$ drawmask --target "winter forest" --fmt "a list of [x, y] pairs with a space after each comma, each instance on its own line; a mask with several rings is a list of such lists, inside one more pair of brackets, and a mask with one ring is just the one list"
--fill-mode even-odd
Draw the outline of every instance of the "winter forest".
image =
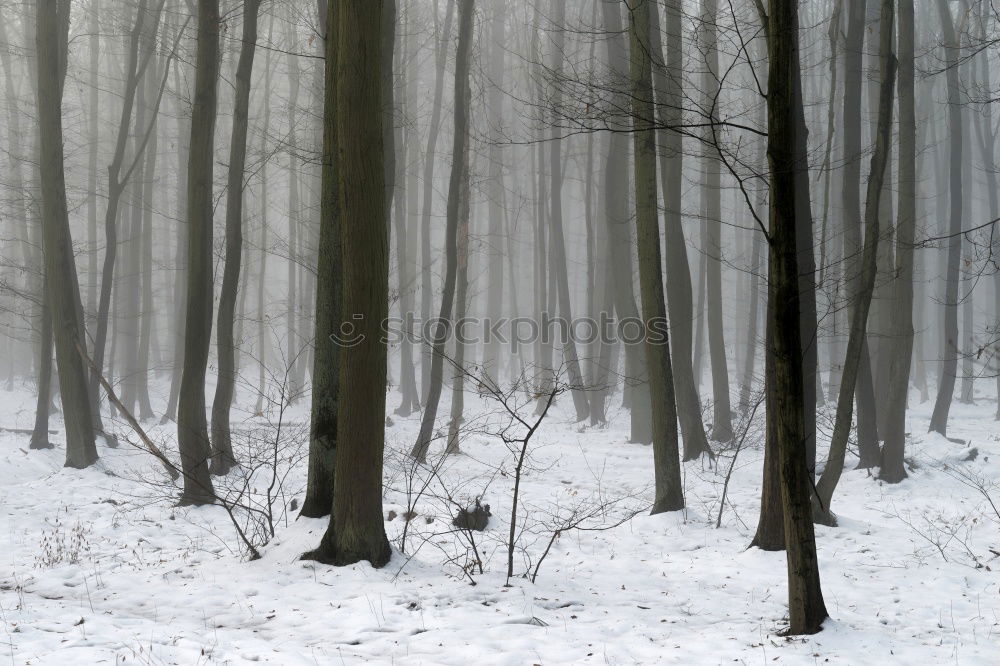
[[448, 664], [995, 663], [1000, 643], [1000, 300], [1000, 108], [1000, 8], [981, 0], [0, 0], [0, 664]]

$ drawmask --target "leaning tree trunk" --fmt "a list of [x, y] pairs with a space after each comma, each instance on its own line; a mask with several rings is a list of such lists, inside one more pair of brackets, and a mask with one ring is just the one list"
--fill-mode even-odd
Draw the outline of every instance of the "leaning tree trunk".
[[767, 29], [769, 57], [768, 120], [768, 154], [771, 176], [769, 291], [773, 360], [767, 388], [772, 397], [767, 417], [776, 425], [788, 577], [790, 635], [817, 633], [828, 616], [821, 591], [814, 531], [810, 513], [811, 483], [806, 459], [802, 359], [799, 303], [800, 299], [797, 232], [797, 170], [802, 169], [796, 143], [805, 140], [800, 131], [796, 106], [801, 103], [798, 40], [798, 3], [784, 0], [769, 0]]
[[362, 337], [355, 346], [340, 348], [340, 394], [333, 503], [329, 526], [318, 549], [309, 555], [322, 562], [346, 566], [365, 559], [377, 568], [386, 564], [391, 556], [382, 513], [382, 478], [386, 392], [387, 346], [380, 329], [388, 313], [388, 243], [384, 182], [382, 70], [382, 3], [368, 0], [339, 0], [337, 34], [336, 118], [325, 118], [326, 123], [336, 122], [339, 152], [339, 184], [343, 261], [343, 319], [358, 322], [357, 328]]
[[[424, 163], [421, 221], [421, 321], [423, 326], [430, 322], [433, 302], [431, 243], [431, 218], [433, 207], [434, 177], [436, 150], [441, 122], [442, 104], [446, 64], [455, 4], [455, 0], [448, 0], [443, 30], [436, 44], [435, 61], [435, 88]], [[422, 345], [424, 351], [421, 357], [421, 397], [425, 405], [430, 394], [433, 345], [425, 340]], [[435, 0], [434, 9], [435, 28], [437, 25], [438, 5]]]
[[888, 160], [891, 150], [893, 99], [895, 80], [895, 59], [892, 52], [894, 20], [893, 0], [882, 0], [879, 47], [880, 85], [876, 143], [870, 166], [865, 208], [865, 237], [859, 277], [856, 283], [857, 291], [851, 295], [852, 306], [850, 330], [844, 364], [844, 373], [837, 405], [835, 422], [828, 459], [822, 475], [816, 486], [814, 513], [816, 521], [835, 526], [836, 520], [830, 507], [833, 494], [841, 476], [853, 417], [854, 390], [860, 366], [863, 361], [862, 351], [867, 332], [868, 317], [875, 287], [880, 226], [880, 203]]
[[677, 420], [662, 276], [659, 227], [657, 209], [656, 154], [656, 136], [654, 125], [652, 78], [650, 0], [631, 0], [628, 4], [630, 16], [630, 60], [636, 213], [636, 236], [640, 274], [640, 293], [646, 338], [644, 344], [646, 352], [652, 413], [655, 495], [652, 513], [681, 510], [684, 504], [679, 458]]
[[941, 365], [938, 392], [928, 431], [947, 436], [948, 419], [955, 387], [958, 357], [958, 309], [959, 305], [958, 288], [961, 257], [961, 235], [963, 219], [963, 185], [962, 172], [964, 143], [963, 134], [961, 88], [958, 69], [960, 56], [960, 45], [951, 14], [948, 0], [938, 0], [939, 15], [944, 36], [944, 55], [948, 96], [948, 122], [950, 141], [950, 190], [949, 231], [945, 285], [943, 333], [944, 337], [944, 359]]
[[87, 376], [82, 355], [86, 349], [82, 307], [67, 208], [63, 148], [62, 103], [68, 45], [70, 3], [66, 0], [60, 0], [53, 11], [36, 11], [37, 98], [40, 139], [40, 169], [44, 264], [46, 280], [46, 295], [51, 312], [66, 436], [66, 466], [80, 468], [88, 467], [97, 460], [94, 425], [91, 416]]
[[225, 236], [225, 265], [221, 289], [217, 322], [218, 378], [212, 409], [211, 431], [213, 456], [211, 470], [213, 474], [225, 475], [235, 463], [231, 440], [230, 413], [235, 388], [236, 368], [234, 331], [235, 311], [243, 248], [243, 197], [247, 144], [250, 87], [257, 36], [257, 23], [260, 0], [245, 0], [243, 14], [243, 30], [240, 54], [235, 77], [235, 91], [227, 189]]
[[[862, 222], [860, 192], [861, 168], [863, 153], [861, 146], [861, 109], [866, 0], [855, 0], [849, 4], [847, 33], [845, 38], [843, 144], [844, 165], [842, 187], [846, 292], [858, 295], [859, 291]], [[857, 386], [852, 388], [856, 393], [858, 411], [857, 432], [859, 447], [867, 459], [873, 451], [877, 457], [878, 441], [875, 414], [875, 400], [867, 341], [862, 346]]]
[[180, 390], [177, 425], [184, 480], [181, 504], [204, 504], [213, 502], [214, 494], [209, 469], [211, 454], [205, 403], [205, 379], [211, 340], [213, 297], [213, 263], [212, 259], [213, 211], [212, 193], [215, 127], [217, 111], [217, 83], [219, 71], [219, 41], [221, 26], [218, 0], [198, 0], [198, 32], [188, 174], [188, 251], [187, 300], [184, 348], [184, 360]]
[[905, 422], [914, 337], [913, 316], [914, 242], [916, 217], [916, 143], [917, 137], [916, 126], [914, 78], [915, 68], [915, 19], [914, 0], [899, 0], [898, 26], [899, 148], [898, 178], [899, 182], [895, 277], [893, 286], [892, 347], [885, 352], [891, 354], [889, 365], [889, 389], [886, 399], [885, 442], [881, 452], [879, 479], [891, 483], [898, 483], [907, 477], [904, 462], [905, 440]]
[[446, 241], [446, 270], [439, 315], [435, 328], [431, 364], [430, 388], [425, 404], [419, 433], [410, 454], [419, 461], [425, 461], [432, 439], [442, 388], [445, 347], [450, 328], [455, 297], [458, 267], [458, 236], [462, 175], [462, 156], [466, 151], [469, 138], [469, 110], [465, 103], [469, 96], [465, 94], [469, 86], [469, 74], [474, 6], [474, 0], [460, 0], [459, 35], [455, 77], [455, 126], [453, 138], [453, 160], [448, 192]]

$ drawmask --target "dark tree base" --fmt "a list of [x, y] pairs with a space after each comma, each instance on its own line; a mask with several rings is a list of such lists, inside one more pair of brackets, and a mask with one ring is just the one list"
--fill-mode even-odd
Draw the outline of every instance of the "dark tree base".
[[363, 561], [367, 561], [375, 568], [382, 568], [391, 560], [392, 552], [387, 540], [377, 546], [371, 552], [351, 551], [339, 552], [333, 547], [323, 543], [319, 548], [304, 553], [299, 560], [312, 561], [334, 566], [348, 566]]

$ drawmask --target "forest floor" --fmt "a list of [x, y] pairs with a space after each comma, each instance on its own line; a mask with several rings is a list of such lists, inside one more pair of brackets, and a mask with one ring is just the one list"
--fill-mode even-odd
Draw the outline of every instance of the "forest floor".
[[[720, 499], [735, 450], [683, 465], [688, 509], [673, 514], [647, 515], [652, 496], [652, 449], [627, 443], [628, 415], [616, 407], [606, 429], [574, 425], [570, 396], [561, 397], [528, 449], [511, 578], [506, 577], [515, 456], [495, 437], [482, 433], [497, 423], [496, 404], [470, 395], [463, 453], [440, 462], [440, 445], [432, 449], [433, 468], [415, 467], [404, 455], [415, 437], [420, 416], [391, 416], [385, 473], [387, 532], [395, 553], [389, 565], [377, 571], [365, 563], [341, 569], [298, 560], [301, 553], [317, 545], [327, 521], [298, 519], [289, 507], [303, 498], [308, 400], [301, 400], [283, 413], [277, 483], [270, 485], [276, 409], [267, 419], [244, 413], [235, 420], [241, 456], [256, 459], [256, 472], [234, 471], [223, 484], [234, 502], [246, 481], [242, 500], [266, 511], [267, 488], [272, 487], [274, 536], [257, 561], [248, 561], [223, 507], [176, 508], [174, 490], [151, 456], [124, 441], [118, 449], [100, 448], [101, 461], [90, 470], [65, 470], [60, 418], [53, 417], [55, 450], [28, 451], [28, 434], [0, 432], [0, 663], [23, 664], [408, 664], [705, 663], [859, 664], [996, 663], [1000, 637], [1000, 519], [986, 494], [1000, 507], [1000, 449], [993, 396], [953, 408], [949, 436], [970, 441], [966, 447], [926, 433], [931, 403], [912, 402], [908, 444], [910, 478], [895, 486], [881, 484], [851, 458], [833, 502], [840, 526], [817, 528], [822, 580], [830, 619], [815, 637], [781, 638], [787, 602], [785, 554], [747, 549], [757, 523], [763, 452], [754, 429], [736, 460], [719, 529]], [[451, 528], [451, 514], [481, 495], [494, 514], [472, 550], [466, 533]], [[0, 427], [31, 428], [34, 404], [28, 385], [0, 395]], [[176, 456], [171, 426], [149, 421], [149, 432]], [[267, 534], [266, 522], [244, 523], [252, 540]], [[534, 583], [521, 575], [535, 569], [551, 541]]]

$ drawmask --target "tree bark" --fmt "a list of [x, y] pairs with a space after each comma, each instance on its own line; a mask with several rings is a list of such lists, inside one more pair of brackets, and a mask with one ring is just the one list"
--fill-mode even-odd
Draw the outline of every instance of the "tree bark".
[[767, 418], [775, 423], [779, 463], [789, 589], [789, 635], [810, 634], [820, 631], [824, 620], [828, 617], [821, 590], [814, 532], [810, 511], [811, 485], [806, 457], [801, 335], [799, 306], [800, 296], [797, 232], [799, 225], [796, 218], [800, 208], [796, 205], [797, 171], [802, 168], [796, 143], [805, 140], [800, 131], [796, 106], [801, 103], [800, 73], [798, 39], [798, 3], [781, 0], [769, 0], [767, 29], [769, 57], [768, 118], [768, 156], [771, 174], [769, 297], [773, 372], [768, 375], [768, 390], [772, 397]]
[[876, 143], [870, 167], [865, 206], [865, 238], [859, 277], [855, 284], [857, 291], [851, 295], [852, 306], [850, 331], [844, 365], [844, 373], [837, 404], [836, 417], [828, 460], [816, 488], [814, 512], [817, 521], [826, 524], [837, 524], [830, 505], [834, 491], [841, 477], [853, 416], [854, 388], [856, 384], [860, 365], [864, 362], [862, 351], [867, 332], [868, 317], [876, 282], [881, 203], [885, 175], [891, 149], [893, 101], [895, 81], [895, 57], [892, 52], [894, 23], [894, 0], [882, 0], [879, 43], [880, 81]]
[[948, 0], [938, 0], [939, 15], [944, 37], [944, 56], [948, 96], [948, 124], [950, 141], [949, 212], [949, 237], [947, 241], [947, 263], [945, 279], [943, 334], [944, 338], [943, 361], [940, 372], [938, 392], [931, 418], [929, 432], [936, 432], [946, 437], [949, 414], [953, 398], [957, 371], [959, 334], [958, 329], [958, 312], [959, 302], [958, 289], [961, 255], [961, 234], [963, 223], [963, 186], [962, 171], [964, 148], [961, 91], [959, 76], [960, 43], [957, 35]]
[[425, 404], [418, 436], [410, 454], [419, 461], [424, 462], [434, 435], [433, 431], [442, 389], [443, 369], [446, 342], [451, 328], [458, 269], [458, 228], [460, 221], [460, 204], [462, 184], [462, 156], [467, 150], [469, 127], [469, 110], [463, 102], [470, 97], [466, 93], [470, 86], [469, 77], [474, 0], [459, 0], [459, 33], [455, 80], [455, 108], [453, 144], [453, 160], [448, 192], [446, 241], [446, 272], [438, 320], [435, 328], [431, 364], [430, 388]]
[[217, 320], [218, 378], [212, 409], [211, 433], [212, 439], [212, 454], [211, 473], [225, 475], [235, 463], [231, 439], [230, 416], [237, 374], [234, 333], [235, 311], [243, 248], [243, 201], [251, 80], [257, 40], [257, 25], [260, 0], [245, 0], [243, 10], [243, 27], [240, 53], [235, 76], [235, 91], [227, 189], [225, 232], [225, 262]]
[[647, 361], [652, 418], [655, 488], [655, 496], [652, 513], [678, 510], [684, 507], [679, 458], [677, 420], [662, 276], [659, 227], [657, 210], [656, 143], [652, 81], [650, 0], [626, 0], [630, 16], [630, 60], [636, 213], [636, 235], [640, 276], [640, 292], [646, 338], [644, 342]]
[[81, 301], [67, 207], [63, 147], [62, 102], [67, 59], [70, 7], [68, 0], [60, 0], [53, 11], [35, 11], [36, 32], [37, 94], [40, 141], [40, 172], [42, 207], [43, 248], [45, 262], [46, 296], [51, 312], [66, 436], [66, 467], [84, 468], [97, 461], [97, 455], [86, 371], [79, 350], [86, 345]]
[[[666, 257], [666, 293], [671, 332], [671, 358], [680, 427], [683, 438], [683, 460], [692, 460], [710, 450], [704, 430], [701, 407], [692, 362], [692, 291], [690, 270], [683, 227], [682, 202], [683, 180], [683, 142], [681, 132], [661, 128], [658, 132], [660, 145], [660, 179], [665, 211], [664, 218]], [[681, 126], [683, 116], [683, 39], [681, 6], [677, 0], [671, 0], [665, 5], [667, 45], [664, 63], [658, 4], [653, 2], [650, 7], [653, 33], [652, 44], [654, 62], [653, 80], [657, 98], [657, 122], [664, 128]]]
[[177, 421], [179, 446], [184, 474], [184, 488], [180, 504], [206, 504], [214, 501], [214, 492], [209, 471], [211, 454], [205, 400], [205, 379], [211, 340], [213, 297], [213, 263], [212, 259], [213, 211], [212, 195], [214, 144], [217, 103], [217, 84], [219, 72], [219, 42], [221, 26], [218, 0], [198, 0], [197, 48], [195, 70], [195, 84], [191, 123], [187, 197], [188, 249], [187, 298], [183, 365]]
[[717, 0], [703, 0], [702, 30], [704, 34], [706, 66], [702, 76], [702, 92], [705, 96], [704, 105], [709, 111], [709, 122], [711, 127], [707, 129], [703, 153], [705, 180], [702, 185], [703, 204], [706, 214], [705, 230], [707, 271], [706, 286], [708, 339], [713, 391], [713, 415], [712, 438], [717, 441], [728, 442], [733, 438], [731, 416], [729, 376], [724, 333], [723, 315], [721, 223], [721, 164], [716, 155], [714, 123], [718, 122], [718, 107], [721, 90], [717, 31], [715, 24], [717, 17]]
[[341, 239], [337, 129], [337, 77], [338, 65], [337, 40], [339, 1], [333, 0], [328, 3], [325, 45], [325, 81], [320, 226], [315, 309], [316, 347], [313, 359], [310, 437], [307, 488], [300, 515], [316, 518], [328, 515], [332, 509], [336, 459], [340, 350], [336, 340], [342, 316], [343, 267]]
[[915, 17], [914, 0], [898, 0], [898, 79], [899, 113], [898, 214], [893, 292], [892, 345], [886, 352], [892, 355], [889, 364], [889, 387], [886, 399], [885, 442], [881, 452], [879, 479], [891, 483], [898, 483], [907, 477], [904, 463], [905, 441], [905, 422], [914, 337], [913, 316], [914, 242], [916, 219], [916, 192], [917, 182], [916, 165], [915, 62]]
[[337, 32], [336, 118], [326, 118], [327, 123], [336, 121], [343, 262], [343, 321], [356, 321], [358, 333], [363, 336], [355, 346], [340, 348], [340, 392], [333, 504], [329, 526], [318, 549], [307, 556], [342, 567], [365, 559], [377, 568], [386, 564], [391, 556], [382, 513], [382, 469], [386, 391], [387, 347], [380, 329], [388, 313], [388, 240], [386, 225], [384, 154], [382, 148], [384, 112], [382, 93], [382, 3], [363, 0], [339, 0]]
[[[431, 217], [433, 208], [434, 176], [437, 143], [440, 129], [447, 49], [449, 44], [455, 4], [455, 0], [448, 0], [443, 30], [436, 44], [435, 65], [436, 74], [433, 105], [429, 128], [424, 165], [421, 222], [421, 322], [425, 327], [430, 320], [433, 304], [433, 292], [431, 268]], [[421, 395], [425, 407], [430, 393], [433, 345], [431, 341], [424, 340], [421, 364]], [[435, 28], [437, 25], [438, 7], [435, 0], [434, 10]]]

